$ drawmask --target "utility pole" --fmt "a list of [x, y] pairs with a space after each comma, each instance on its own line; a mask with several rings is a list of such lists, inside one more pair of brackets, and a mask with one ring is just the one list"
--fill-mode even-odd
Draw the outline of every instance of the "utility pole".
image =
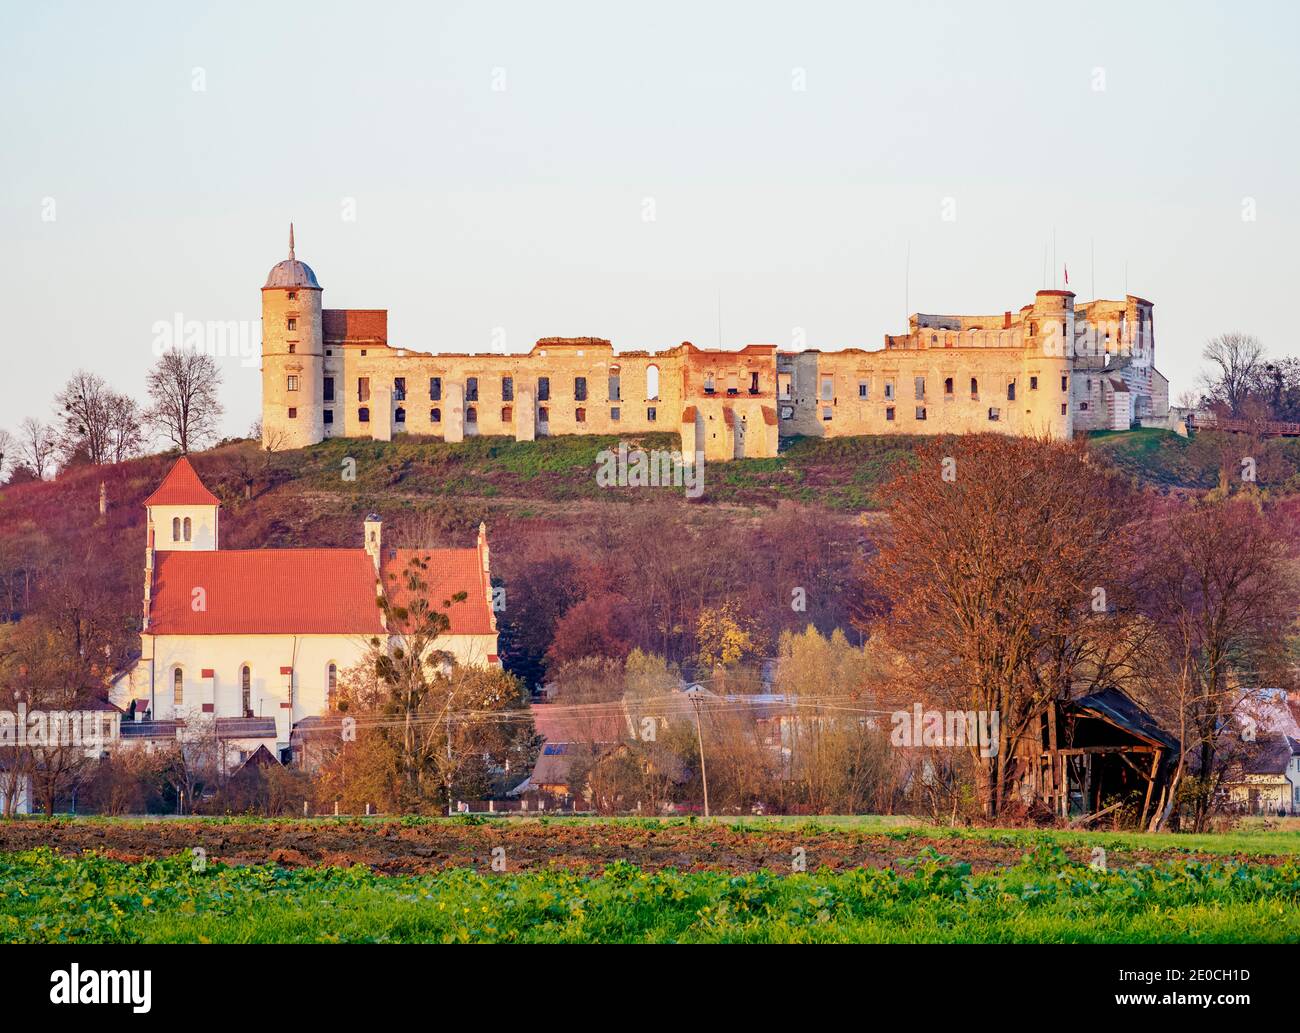
[[706, 766], [702, 738], [700, 711], [704, 696], [702, 686], [696, 684], [688, 687], [687, 694], [693, 705], [697, 730], [697, 741], [699, 749], [703, 790], [703, 812], [706, 819], [710, 816], [709, 807]]

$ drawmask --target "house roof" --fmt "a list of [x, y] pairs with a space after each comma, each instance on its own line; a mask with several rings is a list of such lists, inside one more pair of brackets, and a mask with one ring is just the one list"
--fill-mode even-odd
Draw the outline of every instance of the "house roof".
[[1259, 739], [1250, 746], [1243, 764], [1243, 769], [1246, 774], [1262, 775], [1269, 774], [1283, 774], [1294, 755], [1300, 753], [1300, 742], [1286, 735], [1270, 735]]
[[181, 456], [164, 478], [157, 489], [145, 501], [145, 506], [190, 505], [220, 505], [219, 500], [203, 484], [187, 456]]
[[[308, 634], [382, 634], [373, 562], [363, 549], [285, 549], [158, 552], [150, 605], [150, 633], [159, 635]], [[204, 609], [195, 610], [195, 589], [202, 588]]]
[[282, 766], [279, 760], [269, 751], [265, 745], [259, 745], [251, 755], [230, 774], [232, 778], [242, 775], [246, 776], [258, 769], [269, 767], [278, 767]]
[[[381, 564], [384, 590], [393, 606], [402, 607], [409, 603], [411, 595], [405, 584], [408, 565], [414, 560], [426, 565], [421, 577], [428, 583], [429, 602], [440, 609], [450, 602], [445, 611], [450, 620], [449, 635], [496, 635], [495, 621], [490, 604], [490, 584], [488, 575], [484, 572], [482, 557], [478, 549], [424, 549], [384, 548]], [[465, 592], [465, 599], [451, 603], [452, 596]]]
[[1153, 717], [1131, 700], [1128, 696], [1116, 689], [1108, 688], [1068, 702], [1068, 706], [1090, 712], [1139, 737], [1172, 750], [1177, 750], [1178, 742], [1161, 728]]
[[270, 717], [236, 717], [232, 718], [216, 718], [216, 733], [218, 738], [226, 739], [249, 738], [264, 738], [275, 739], [277, 735], [276, 720]]

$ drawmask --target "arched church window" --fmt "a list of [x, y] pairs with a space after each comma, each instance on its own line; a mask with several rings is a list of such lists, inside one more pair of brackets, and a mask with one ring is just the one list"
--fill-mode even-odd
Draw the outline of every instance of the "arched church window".
[[327, 709], [334, 709], [337, 687], [337, 666], [335, 662], [330, 662], [327, 667]]
[[183, 702], [183, 672], [181, 667], [178, 666], [173, 669], [173, 701], [175, 706], [180, 706]]
[[172, 541], [181, 541], [181, 523], [179, 517], [174, 517], [172, 523]]
[[251, 713], [251, 669], [248, 665], [244, 665], [241, 669], [241, 714], [248, 717]]
[[185, 517], [183, 523], [183, 535], [184, 541], [188, 542], [191, 541], [192, 531], [191, 518]]

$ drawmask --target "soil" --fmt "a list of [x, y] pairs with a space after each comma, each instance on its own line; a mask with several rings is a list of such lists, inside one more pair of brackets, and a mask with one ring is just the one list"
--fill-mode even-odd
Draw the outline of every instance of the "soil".
[[[649, 870], [789, 871], [796, 848], [803, 848], [808, 869], [896, 868], [928, 847], [957, 861], [969, 862], [977, 873], [1015, 865], [1025, 853], [1024, 845], [972, 837], [897, 836], [851, 830], [705, 825], [667, 825], [656, 828], [634, 825], [602, 825], [511, 820], [474, 825], [445, 821], [406, 826], [398, 822], [338, 822], [216, 823], [173, 819], [147, 822], [0, 823], [0, 852], [48, 846], [71, 856], [91, 849], [127, 861], [163, 858], [201, 846], [209, 859], [234, 864], [273, 863], [287, 867], [364, 865], [381, 874], [422, 874], [461, 866], [490, 872], [493, 848], [504, 847], [508, 871], [556, 869], [595, 873], [619, 859]], [[1163, 850], [1107, 848], [1107, 863], [1112, 869], [1176, 858], [1223, 859], [1233, 854], [1200, 854], [1171, 846]], [[1254, 863], [1277, 864], [1293, 859], [1289, 855], [1240, 856]], [[1090, 860], [1090, 846], [1066, 847], [1066, 853], [1084, 864]]]

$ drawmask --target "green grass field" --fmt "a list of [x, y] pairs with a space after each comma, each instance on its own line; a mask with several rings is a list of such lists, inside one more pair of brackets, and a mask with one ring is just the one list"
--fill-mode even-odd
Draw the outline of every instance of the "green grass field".
[[[951, 830], [952, 838], [975, 836], [1024, 849], [1016, 863], [983, 873], [919, 841], [895, 867], [789, 872], [644, 871], [620, 859], [595, 876], [555, 868], [523, 872], [453, 869], [427, 875], [383, 876], [364, 868], [205, 865], [197, 871], [189, 853], [154, 861], [126, 862], [97, 854], [61, 855], [47, 848], [0, 854], [0, 942], [1298, 942], [1300, 926], [1300, 829], [1256, 822], [1226, 835], [1187, 836], [1012, 830]], [[900, 841], [943, 836], [943, 830], [908, 826], [891, 819], [746, 819], [746, 830], [847, 828]], [[1167, 859], [1102, 871], [1089, 866], [1086, 847], [1161, 849]], [[557, 824], [599, 836], [600, 820], [565, 819]], [[1213, 857], [1181, 857], [1175, 852], [1195, 850]], [[1270, 855], [1274, 863], [1256, 863], [1250, 855]]]

